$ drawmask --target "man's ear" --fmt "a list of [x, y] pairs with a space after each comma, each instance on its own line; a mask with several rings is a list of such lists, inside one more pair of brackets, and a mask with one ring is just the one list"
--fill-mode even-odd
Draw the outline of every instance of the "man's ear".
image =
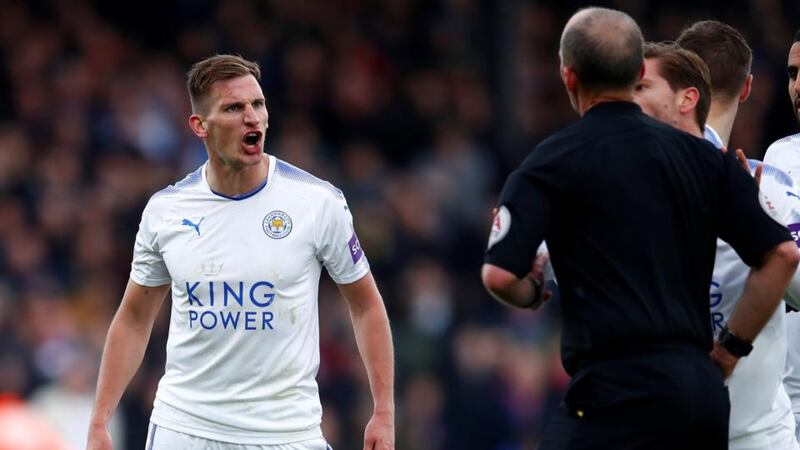
[[568, 91], [574, 92], [576, 90], [578, 82], [577, 74], [573, 70], [565, 66], [561, 66], [561, 77], [564, 84]]
[[197, 114], [192, 114], [189, 118], [189, 125], [192, 130], [196, 136], [204, 140], [208, 135], [203, 117]]
[[700, 99], [700, 93], [698, 89], [694, 87], [689, 87], [684, 89], [683, 89], [679, 99], [679, 110], [681, 114], [687, 114], [694, 111]]
[[748, 98], [751, 92], [753, 77], [751, 73], [746, 79], [741, 92], [739, 96], [739, 103], [745, 102]]

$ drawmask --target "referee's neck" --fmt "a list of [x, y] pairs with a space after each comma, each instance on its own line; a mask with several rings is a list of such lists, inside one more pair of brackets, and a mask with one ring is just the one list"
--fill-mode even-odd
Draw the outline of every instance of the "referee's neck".
[[630, 88], [625, 90], [615, 91], [606, 91], [595, 93], [585, 93], [583, 96], [579, 95], [578, 100], [578, 111], [581, 116], [585, 115], [588, 110], [599, 104], [609, 102], [633, 102], [633, 92]]

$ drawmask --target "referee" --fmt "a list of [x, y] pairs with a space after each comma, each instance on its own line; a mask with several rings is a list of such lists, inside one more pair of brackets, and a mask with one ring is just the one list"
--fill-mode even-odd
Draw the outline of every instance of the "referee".
[[[757, 186], [731, 155], [724, 155], [709, 143], [645, 116], [632, 99], [635, 86], [643, 71], [643, 40], [637, 24], [623, 12], [590, 7], [576, 13], [566, 24], [561, 40], [561, 75], [574, 109], [582, 116], [580, 121], [543, 141], [508, 179], [500, 197], [482, 273], [483, 282], [491, 294], [502, 302], [519, 307], [539, 306], [542, 298], [542, 276], [535, 250], [545, 238], [560, 287], [562, 314], [562, 363], [572, 378], [561, 407], [551, 422], [540, 449], [727, 449], [729, 401], [723, 382], [736, 363], [774, 311], [798, 263], [798, 252], [785, 227], [773, 220], [760, 206]], [[729, 242], [752, 269], [736, 310], [727, 323], [728, 332], [710, 359], [712, 344], [708, 298], [717, 236]]]

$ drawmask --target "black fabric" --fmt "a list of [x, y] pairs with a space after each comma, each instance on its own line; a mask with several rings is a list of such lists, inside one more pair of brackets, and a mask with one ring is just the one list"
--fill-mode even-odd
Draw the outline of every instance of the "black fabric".
[[712, 340], [708, 299], [717, 236], [729, 242], [747, 264], [759, 265], [766, 252], [782, 241], [791, 240], [787, 229], [772, 220], [759, 205], [757, 188], [751, 177], [739, 167], [733, 155], [725, 156], [709, 143], [646, 116], [633, 102], [602, 103], [590, 109], [580, 121], [543, 141], [507, 180], [498, 204], [507, 207], [512, 218], [506, 236], [487, 250], [485, 261], [522, 277], [529, 271], [539, 243], [546, 238], [561, 293], [563, 325], [562, 356], [565, 369], [572, 376], [585, 363], [633, 346], [641, 347], [678, 343], [710, 351]]
[[681, 350], [659, 350], [651, 353], [633, 354], [584, 367], [571, 382], [563, 403], [552, 419], [539, 450], [668, 450], [681, 449], [723, 450], [728, 448], [728, 420], [730, 407], [727, 388], [723, 384], [720, 372], [704, 352]]

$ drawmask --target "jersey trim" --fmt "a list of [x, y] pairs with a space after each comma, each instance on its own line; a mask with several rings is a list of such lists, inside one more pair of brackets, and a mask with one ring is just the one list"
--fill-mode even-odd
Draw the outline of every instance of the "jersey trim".
[[301, 169], [282, 160], [277, 160], [277, 165], [276, 170], [281, 176], [301, 183], [319, 186], [326, 189], [332, 193], [339, 199], [345, 199], [342, 191], [335, 187], [330, 183], [320, 179]]
[[213, 194], [223, 198], [231, 200], [238, 201], [244, 200], [251, 197], [261, 191], [267, 184], [269, 178], [265, 178], [262, 183], [252, 190], [240, 194], [236, 194], [231, 196], [215, 191], [209, 187], [209, 189]]
[[168, 186], [160, 191], [156, 192], [155, 196], [163, 194], [168, 194], [175, 193], [198, 184], [201, 180], [203, 178], [202, 174], [205, 164], [201, 166], [193, 172], [189, 174], [183, 179], [177, 182], [173, 185]]
[[722, 140], [717, 131], [713, 129], [710, 125], [706, 124], [704, 130], [704, 138], [713, 144], [718, 148], [723, 148], [724, 146]]
[[774, 142], [773, 145], [778, 144], [790, 143], [793, 139], [800, 138], [800, 133], [796, 133], [788, 136], [786, 136]]

